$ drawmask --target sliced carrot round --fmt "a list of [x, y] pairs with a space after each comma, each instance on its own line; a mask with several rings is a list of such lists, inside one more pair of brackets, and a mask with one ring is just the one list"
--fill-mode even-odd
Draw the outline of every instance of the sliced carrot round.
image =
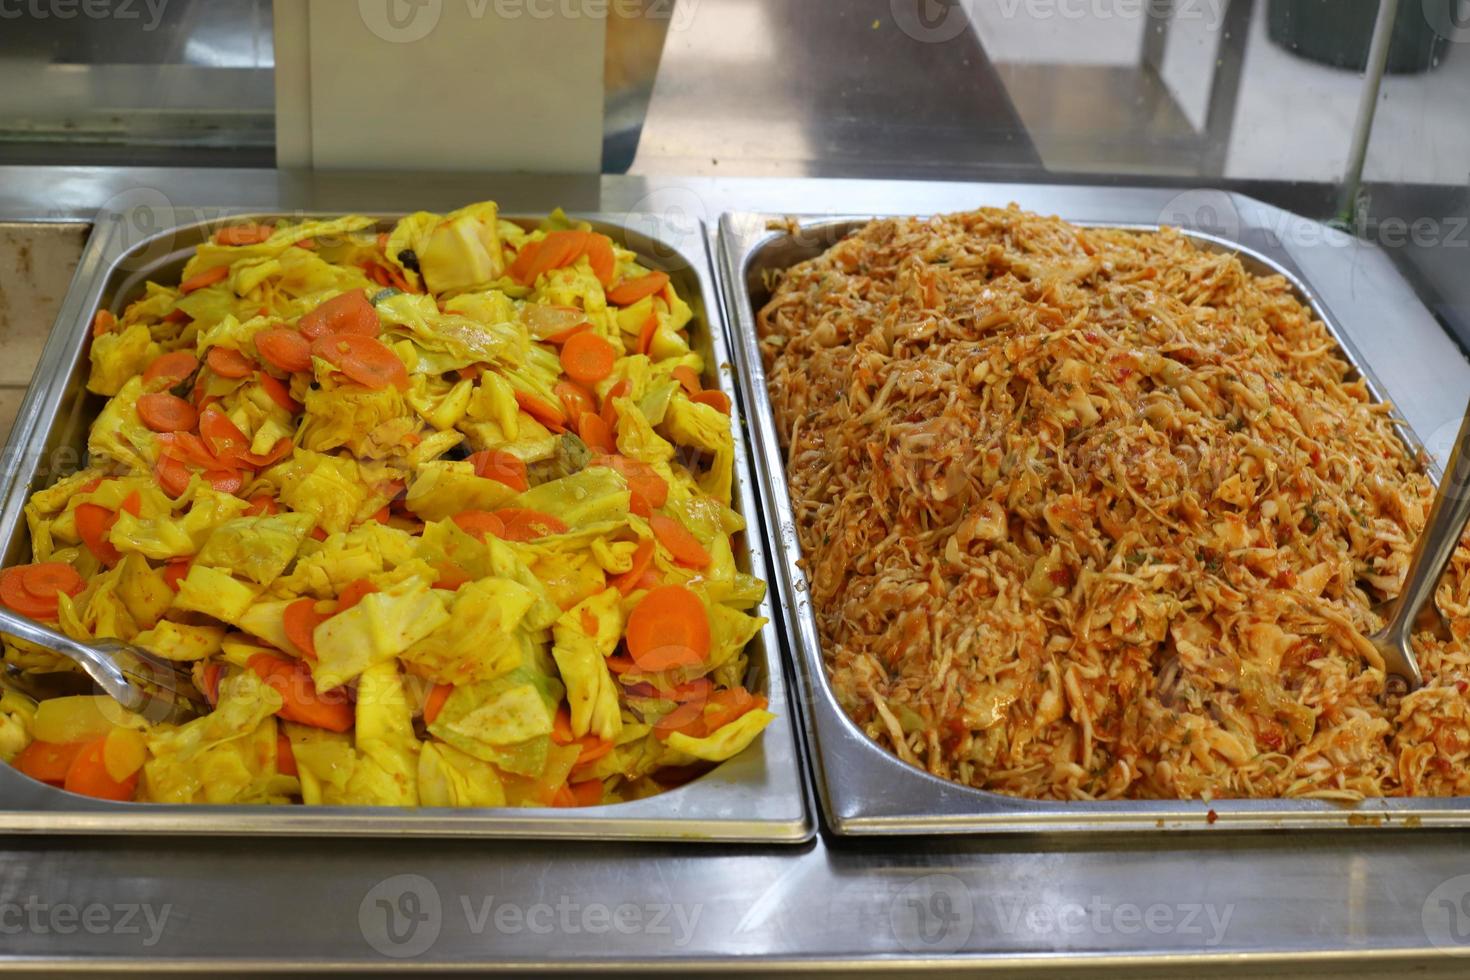
[[297, 600], [286, 607], [283, 613], [283, 625], [287, 639], [305, 655], [312, 659], [316, 658], [313, 635], [315, 628], [328, 617], [317, 613], [315, 606], [315, 600], [308, 597]]
[[548, 233], [536, 250], [528, 268], [524, 272], [524, 282], [528, 284], [534, 283], [543, 273], [572, 264], [581, 253], [589, 236], [588, 232], [580, 230], [559, 230]]
[[597, 412], [596, 398], [585, 386], [573, 381], [562, 379], [555, 384], [553, 390], [560, 400], [568, 419], [577, 421], [584, 412]]
[[199, 273], [181, 282], [179, 287], [180, 293], [186, 295], [194, 291], [219, 283], [229, 276], [230, 270], [228, 266], [218, 266]]
[[376, 310], [367, 298], [364, 289], [358, 288], [329, 299], [299, 319], [298, 328], [307, 339], [312, 341], [329, 334], [354, 334], [375, 338], [380, 331], [380, 322]]
[[23, 615], [39, 619], [55, 619], [57, 615], [57, 601], [41, 599], [28, 591], [23, 583], [25, 565], [6, 569], [0, 573], [0, 603]]
[[700, 568], [708, 566], [711, 560], [709, 553], [693, 534], [680, 522], [662, 514], [654, 513], [648, 520], [657, 540], [673, 554], [676, 561], [683, 565]]
[[177, 498], [183, 494], [188, 488], [190, 480], [190, 474], [184, 463], [176, 457], [167, 454], [160, 456], [155, 468], [155, 472], [159, 485], [169, 496]]
[[646, 498], [637, 491], [630, 489], [629, 508], [630, 512], [646, 520], [652, 516], [652, 509]]
[[229, 379], [236, 379], [248, 376], [255, 369], [252, 361], [240, 351], [224, 347], [217, 346], [210, 349], [205, 358], [206, 365], [218, 376]]
[[607, 291], [606, 296], [608, 302], [618, 306], [629, 306], [645, 297], [661, 291], [669, 282], [668, 274], [660, 271], [654, 271], [644, 276], [631, 280], [627, 280], [618, 284]]
[[712, 732], [736, 720], [751, 710], [762, 709], [766, 706], [766, 698], [761, 695], [754, 695], [743, 687], [738, 686], [717, 691], [708, 700], [703, 718], [706, 732]]
[[199, 416], [198, 429], [205, 447], [215, 458], [215, 466], [233, 461], [238, 454], [248, 452], [250, 440], [228, 416], [216, 408], [211, 407], [205, 409]]
[[723, 414], [727, 415], [731, 413], [732, 403], [728, 396], [722, 391], [712, 389], [699, 392], [691, 396], [692, 402], [711, 406]]
[[459, 528], [481, 541], [488, 535], [499, 538], [505, 538], [505, 523], [496, 513], [482, 510], [466, 510], [453, 515], [452, 519]]
[[34, 779], [59, 786], [64, 782], [71, 763], [86, 744], [82, 742], [68, 743], [57, 743], [34, 740], [16, 756], [12, 763], [15, 768]]
[[500, 536], [505, 540], [523, 542], [550, 535], [566, 533], [569, 527], [555, 516], [531, 509], [521, 508], [503, 508], [493, 512], [504, 524], [504, 530]]
[[659, 326], [659, 322], [656, 313], [650, 313], [641, 327], [637, 344], [637, 353], [646, 355], [651, 352], [652, 342]]
[[299, 770], [289, 738], [284, 731], [277, 731], [277, 751], [276, 768], [279, 773], [286, 776], [299, 776]]
[[69, 564], [62, 562], [44, 562], [22, 566], [22, 584], [27, 591], [38, 598], [54, 602], [58, 593], [65, 593], [70, 596], [78, 595], [85, 587], [85, 582], [77, 571]]
[[361, 578], [354, 581], [343, 587], [338, 596], [338, 612], [344, 611], [353, 607], [366, 596], [380, 591], [369, 579]]
[[490, 449], [474, 453], [468, 458], [474, 466], [476, 475], [502, 483], [518, 492], [525, 492], [529, 487], [527, 465], [518, 457], [506, 450]]
[[300, 411], [302, 407], [291, 395], [286, 383], [262, 370], [256, 374], [258, 382], [275, 403], [288, 413], [293, 415]]
[[143, 378], [146, 385], [163, 380], [168, 388], [182, 382], [192, 375], [199, 368], [199, 362], [193, 354], [187, 351], [180, 350], [161, 355], [153, 360], [144, 371]]
[[436, 719], [454, 688], [452, 684], [436, 684], [430, 691], [425, 702], [423, 716], [426, 724], [432, 724]]
[[171, 432], [192, 430], [197, 423], [198, 413], [188, 401], [171, 394], [161, 392], [144, 394], [138, 398], [136, 405], [139, 418], [151, 430], [157, 432]]
[[662, 738], [673, 732], [681, 732], [697, 736], [702, 735], [703, 704], [696, 702], [682, 703], [658, 720], [654, 726], [654, 733]]
[[434, 564], [434, 568], [438, 574], [434, 584], [434, 588], [455, 591], [463, 585], [474, 580], [464, 569], [452, 562], [445, 561]]
[[163, 578], [172, 591], [177, 592], [180, 587], [179, 583], [187, 576], [191, 562], [187, 559], [177, 560], [168, 561], [162, 570]]
[[67, 771], [63, 786], [66, 791], [96, 798], [121, 802], [131, 800], [138, 782], [138, 771], [121, 781], [113, 779], [107, 770], [104, 757], [105, 736], [84, 744], [72, 761]]
[[710, 630], [707, 611], [699, 597], [685, 586], [667, 585], [652, 590], [642, 599], [629, 616], [626, 639], [629, 654], [640, 670], [654, 672], [681, 666], [693, 666], [703, 662], [710, 649]]
[[354, 708], [345, 690], [340, 688], [325, 692], [317, 692], [309, 668], [302, 662], [289, 660], [272, 654], [258, 653], [251, 657], [247, 665], [265, 683], [282, 695], [283, 705], [276, 713], [283, 719], [336, 732], [345, 732], [352, 728], [355, 720]]
[[654, 542], [648, 539], [642, 539], [639, 543], [634, 553], [631, 566], [629, 570], [612, 578], [609, 583], [625, 596], [634, 591], [638, 582], [651, 563], [656, 550]]
[[275, 233], [273, 226], [251, 223], [220, 228], [215, 234], [213, 240], [215, 244], [227, 246], [244, 246], [262, 243], [270, 238]]
[[660, 508], [667, 502], [669, 489], [667, 483], [650, 464], [617, 454], [592, 457], [587, 466], [606, 466], [614, 469], [622, 475], [631, 489], [641, 494], [653, 508]]
[[259, 493], [249, 498], [249, 505], [244, 512], [244, 516], [265, 516], [279, 513], [279, 506], [273, 497], [265, 493]]
[[78, 535], [88, 549], [98, 560], [109, 567], [116, 564], [122, 556], [108, 539], [108, 533], [116, 520], [116, 513], [103, 506], [92, 503], [82, 503], [75, 508], [73, 516]]
[[519, 407], [551, 431], [559, 433], [565, 430], [567, 420], [561, 408], [535, 395], [517, 390], [514, 395]]
[[204, 472], [204, 477], [217, 492], [227, 494], [236, 494], [243, 487], [244, 479], [240, 471], [235, 469], [219, 469]]
[[704, 389], [697, 373], [690, 367], [686, 365], [679, 365], [672, 370], [671, 376], [680, 383], [686, 392], [692, 396], [699, 393]]
[[109, 310], [99, 309], [94, 316], [92, 323], [92, 337], [98, 337], [110, 332], [116, 327], [117, 323], [116, 317]]
[[588, 258], [591, 271], [605, 288], [612, 283], [616, 270], [616, 260], [612, 241], [607, 235], [595, 234], [590, 235], [584, 248], [584, 253]]
[[604, 786], [601, 780], [596, 778], [568, 783], [567, 789], [574, 802], [575, 806], [584, 807], [601, 805], [604, 793]]
[[616, 431], [618, 418], [614, 402], [616, 398], [627, 396], [631, 389], [630, 382], [625, 378], [615, 383], [608, 391], [604, 397], [600, 411], [603, 420], [608, 423], [609, 428]]
[[563, 369], [570, 378], [584, 384], [593, 384], [609, 376], [612, 372], [618, 353], [606, 339], [592, 332], [584, 332], [571, 337], [562, 347], [560, 358]]
[[407, 388], [409, 382], [407, 369], [395, 353], [387, 346], [373, 337], [349, 333], [336, 333], [318, 338], [312, 345], [312, 353], [340, 369], [349, 378], [370, 389], [376, 390], [392, 386], [401, 390]]
[[272, 328], [255, 335], [254, 342], [257, 350], [263, 359], [277, 368], [289, 372], [303, 372], [311, 369], [311, 341], [295, 330], [284, 328]]
[[577, 416], [577, 433], [590, 450], [602, 454], [611, 454], [617, 452], [613, 431], [600, 415], [591, 411], [586, 411]]

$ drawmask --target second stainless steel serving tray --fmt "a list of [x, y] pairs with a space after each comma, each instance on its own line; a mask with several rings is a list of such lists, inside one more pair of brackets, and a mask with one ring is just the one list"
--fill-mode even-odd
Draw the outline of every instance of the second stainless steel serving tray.
[[[806, 732], [822, 806], [835, 832], [851, 835], [996, 832], [1069, 832], [1370, 827], [1470, 826], [1470, 798], [1380, 798], [1349, 805], [1302, 799], [1137, 800], [1069, 802], [1025, 799], [976, 789], [939, 778], [906, 763], [866, 736], [843, 712], [828, 681], [815, 620], [800, 563], [801, 550], [756, 332], [756, 311], [770, 298], [772, 275], [819, 254], [878, 215], [808, 216], [733, 212], [722, 216], [716, 238], [717, 256], [746, 414], [757, 453], [761, 497], [780, 596], [783, 634], [796, 665]], [[1236, 252], [1252, 272], [1283, 275], [1333, 335], [1378, 402], [1388, 395], [1269, 229], [1245, 225], [1237, 240], [1188, 231], [1206, 247]], [[1425, 458], [1421, 442], [1400, 416], [1396, 421], [1405, 444]], [[1158, 224], [1140, 221], [1107, 225], [1132, 230], [1157, 230]]]
[[[78, 796], [34, 781], [7, 765], [0, 765], [0, 831], [16, 832], [533, 837], [611, 840], [801, 842], [815, 833], [808, 809], [791, 703], [784, 680], [775, 625], [770, 622], [751, 643], [749, 686], [765, 693], [776, 718], [748, 750], [685, 786], [637, 801], [580, 809], [532, 808], [459, 809], [427, 808], [175, 805], [109, 802]], [[89, 326], [96, 309], [120, 311], [141, 293], [146, 281], [176, 282], [186, 260], [224, 219], [248, 216], [228, 209], [201, 212], [149, 208], [147, 234], [138, 236], [138, 212], [100, 214], [18, 415], [0, 466], [0, 545], [6, 566], [29, 558], [29, 537], [22, 508], [31, 493], [83, 465], [87, 431], [103, 400], [86, 392]], [[604, 215], [577, 215], [637, 254], [647, 267], [664, 270], [694, 311], [690, 337], [709, 365], [704, 382], [734, 396], [729, 357], [707, 253], [696, 238], [692, 245], [653, 238]], [[750, 464], [737, 414], [734, 506], [751, 523], [736, 558], [743, 571], [765, 575], [764, 540], [757, 527]], [[329, 214], [251, 215], [256, 220], [318, 218]], [[755, 613], [775, 619], [769, 594]], [[511, 216], [509, 220], [533, 227], [540, 218]], [[381, 231], [402, 215], [379, 215]]]

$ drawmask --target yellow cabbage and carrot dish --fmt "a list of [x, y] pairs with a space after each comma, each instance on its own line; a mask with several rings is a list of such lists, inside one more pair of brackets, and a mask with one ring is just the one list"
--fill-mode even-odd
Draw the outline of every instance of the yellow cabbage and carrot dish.
[[[89, 389], [108, 398], [90, 431], [87, 467], [34, 494], [26, 507], [34, 561], [0, 573], [0, 602], [82, 640], [114, 636], [186, 664], [213, 711], [181, 724], [151, 724], [94, 695], [31, 700], [14, 684], [0, 698], [0, 757], [38, 780], [104, 799], [181, 803], [284, 803], [425, 806], [585, 806], [646, 797], [744, 751], [772, 719], [763, 697], [744, 686], [765, 583], [738, 569], [731, 539], [746, 526], [730, 504], [734, 453], [729, 399], [700, 383], [706, 366], [687, 339], [691, 311], [664, 273], [558, 211], [534, 231], [500, 219], [494, 202], [443, 214], [414, 213], [383, 234], [368, 217], [222, 228], [189, 259], [178, 287], [150, 283], [119, 319], [104, 311], [94, 320]], [[6, 637], [5, 658], [12, 672], [74, 670], [59, 656]]]

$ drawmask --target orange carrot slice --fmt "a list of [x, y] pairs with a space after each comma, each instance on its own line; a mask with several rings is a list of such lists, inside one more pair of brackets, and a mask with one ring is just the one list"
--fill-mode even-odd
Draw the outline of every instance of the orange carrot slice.
[[654, 271], [636, 279], [623, 281], [607, 291], [606, 296], [608, 302], [618, 306], [628, 306], [662, 290], [670, 281], [666, 272]]
[[707, 612], [698, 596], [686, 587], [678, 585], [667, 585], [652, 590], [642, 599], [629, 616], [626, 639], [629, 654], [640, 670], [655, 672], [679, 666], [692, 666], [703, 662], [710, 649], [710, 630]]
[[63, 788], [69, 792], [112, 801], [131, 801], [138, 782], [139, 775], [136, 771], [122, 781], [114, 780], [108, 772], [104, 760], [104, 749], [106, 738], [105, 736], [84, 744], [74, 758], [67, 770]]
[[283, 613], [283, 624], [287, 639], [305, 655], [311, 659], [315, 659], [314, 634], [315, 628], [328, 617], [317, 613], [315, 606], [315, 600], [308, 597], [297, 600], [286, 607]]
[[402, 390], [408, 387], [408, 372], [403, 363], [391, 349], [374, 337], [348, 333], [337, 333], [318, 338], [312, 345], [313, 354], [335, 365], [349, 378], [370, 389], [376, 390], [392, 386]]
[[272, 226], [252, 223], [221, 228], [215, 233], [213, 240], [215, 244], [226, 246], [244, 246], [258, 244], [267, 240], [274, 234], [275, 230]]
[[522, 508], [503, 508], [493, 513], [504, 523], [504, 529], [500, 536], [505, 540], [524, 542], [550, 535], [566, 533], [569, 527], [555, 516], [540, 511]]
[[171, 497], [179, 497], [187, 490], [190, 480], [190, 473], [182, 461], [173, 456], [165, 454], [160, 456], [155, 468], [155, 474], [161, 488]]
[[193, 405], [183, 399], [169, 393], [149, 393], [139, 396], [136, 405], [138, 414], [141, 421], [151, 430], [157, 432], [171, 432], [192, 430], [197, 423], [198, 414]]
[[12, 763], [15, 768], [34, 779], [59, 786], [64, 783], [69, 767], [86, 743], [57, 743], [34, 740], [17, 755]]
[[145, 370], [142, 377], [146, 385], [165, 380], [168, 387], [181, 383], [198, 369], [199, 363], [192, 353], [180, 350], [161, 355], [153, 360]]
[[92, 336], [97, 337], [112, 331], [117, 325], [117, 319], [109, 310], [98, 310], [93, 319], [92, 326]]
[[658, 327], [657, 313], [650, 313], [641, 328], [637, 344], [637, 352], [646, 355], [650, 353], [652, 343]]
[[257, 373], [257, 381], [276, 404], [290, 414], [294, 415], [301, 410], [302, 406], [291, 396], [290, 391], [286, 384], [268, 373], [262, 371]]
[[218, 376], [229, 379], [243, 378], [250, 374], [254, 368], [252, 361], [244, 354], [234, 349], [216, 346], [210, 349], [205, 358], [205, 363]]
[[298, 329], [309, 340], [315, 340], [328, 334], [358, 334], [375, 338], [380, 331], [380, 323], [376, 310], [367, 298], [363, 289], [358, 288], [329, 299], [299, 319]]
[[584, 248], [584, 253], [587, 257], [592, 271], [604, 288], [610, 285], [616, 272], [616, 259], [611, 239], [602, 234], [590, 234]]
[[425, 702], [423, 716], [426, 724], [432, 724], [442, 709], [447, 699], [454, 689], [453, 685], [440, 683], [435, 685], [430, 691]]
[[311, 369], [311, 342], [299, 332], [285, 328], [273, 328], [261, 332], [254, 337], [255, 346], [262, 358], [275, 367], [288, 372], [303, 372]]
[[89, 551], [106, 566], [111, 567], [121, 559], [121, 554], [108, 540], [107, 535], [117, 518], [116, 513], [100, 505], [91, 503], [78, 504], [74, 512], [74, 519], [78, 534]]
[[691, 400], [696, 403], [708, 405], [714, 408], [723, 414], [730, 415], [732, 404], [728, 396], [722, 391], [711, 389], [692, 394]]
[[552, 404], [537, 396], [517, 390], [514, 395], [519, 407], [552, 432], [557, 433], [565, 431], [567, 420], [560, 407]]
[[650, 565], [654, 556], [656, 548], [653, 540], [643, 539], [639, 543], [634, 553], [631, 567], [628, 571], [615, 576], [610, 580], [610, 584], [625, 596], [635, 590], [638, 582]]
[[618, 418], [613, 399], [626, 396], [631, 389], [630, 381], [623, 379], [614, 384], [608, 391], [604, 397], [600, 411], [603, 420], [608, 423], [609, 427], [615, 431], [618, 423]]
[[249, 498], [249, 506], [244, 512], [244, 516], [265, 516], [279, 513], [279, 506], [273, 497], [265, 493], [259, 493]]
[[630, 488], [641, 495], [654, 508], [660, 508], [666, 503], [669, 491], [668, 484], [650, 464], [617, 454], [592, 457], [588, 462], [587, 466], [606, 466], [614, 469], [623, 475]]
[[353, 607], [367, 595], [380, 591], [372, 582], [365, 578], [361, 578], [353, 581], [343, 588], [338, 596], [338, 612], [344, 611]]
[[182, 282], [179, 287], [181, 294], [185, 295], [220, 282], [229, 276], [229, 266], [218, 266], [199, 273]]
[[701, 381], [697, 373], [687, 365], [680, 365], [672, 369], [671, 376], [678, 381], [687, 393], [692, 396], [700, 393], [703, 389]]
[[299, 776], [299, 770], [289, 738], [284, 731], [277, 731], [277, 750], [276, 769], [280, 774], [288, 776]]
[[518, 457], [504, 450], [490, 449], [474, 453], [468, 459], [474, 466], [476, 475], [502, 483], [518, 492], [525, 492], [529, 487], [527, 468], [525, 463]]
[[578, 435], [590, 450], [603, 454], [609, 454], [617, 452], [612, 430], [601, 416], [591, 411], [585, 411], [578, 417], [577, 426]]
[[468, 534], [482, 541], [486, 535], [501, 538], [505, 538], [505, 525], [503, 520], [493, 512], [481, 510], [466, 510], [455, 514], [452, 518], [455, 524]]
[[602, 380], [611, 374], [617, 355], [612, 345], [604, 338], [590, 331], [577, 334], [569, 339], [562, 348], [560, 358], [563, 369], [567, 375], [575, 381], [590, 385]]
[[251, 657], [247, 665], [266, 684], [282, 695], [283, 705], [277, 712], [279, 717], [305, 725], [344, 733], [353, 727], [355, 712], [345, 690], [340, 688], [318, 694], [309, 669], [303, 662], [289, 660], [267, 653], [259, 653]]
[[560, 400], [568, 419], [577, 421], [584, 412], [596, 412], [597, 408], [595, 398], [587, 388], [573, 381], [562, 379], [555, 384], [553, 390]]
[[651, 527], [658, 541], [671, 552], [678, 563], [686, 566], [700, 568], [708, 566], [711, 560], [709, 553], [693, 534], [680, 522], [664, 515], [655, 513], [648, 519]]

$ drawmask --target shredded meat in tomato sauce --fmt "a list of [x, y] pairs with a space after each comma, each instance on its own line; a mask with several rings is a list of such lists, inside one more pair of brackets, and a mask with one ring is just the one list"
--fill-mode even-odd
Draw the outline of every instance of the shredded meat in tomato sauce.
[[878, 220], [784, 274], [759, 316], [759, 333], [825, 662], [839, 703], [866, 733], [907, 762], [962, 784], [1019, 796], [1048, 799], [1306, 797], [1350, 800], [1379, 795], [1458, 795], [1470, 792], [1470, 718], [1465, 690], [1470, 674], [1470, 558], [1462, 547], [1437, 594], [1456, 639], [1416, 638], [1426, 686], [1408, 697], [1384, 696], [1382, 661], [1364, 638], [1382, 624], [1373, 607], [1396, 594], [1433, 496], [1432, 484], [1330, 335], [1282, 277], [1252, 275], [1235, 256], [1203, 247], [1171, 229], [1149, 234], [1078, 227], [1010, 207], [924, 219]]

